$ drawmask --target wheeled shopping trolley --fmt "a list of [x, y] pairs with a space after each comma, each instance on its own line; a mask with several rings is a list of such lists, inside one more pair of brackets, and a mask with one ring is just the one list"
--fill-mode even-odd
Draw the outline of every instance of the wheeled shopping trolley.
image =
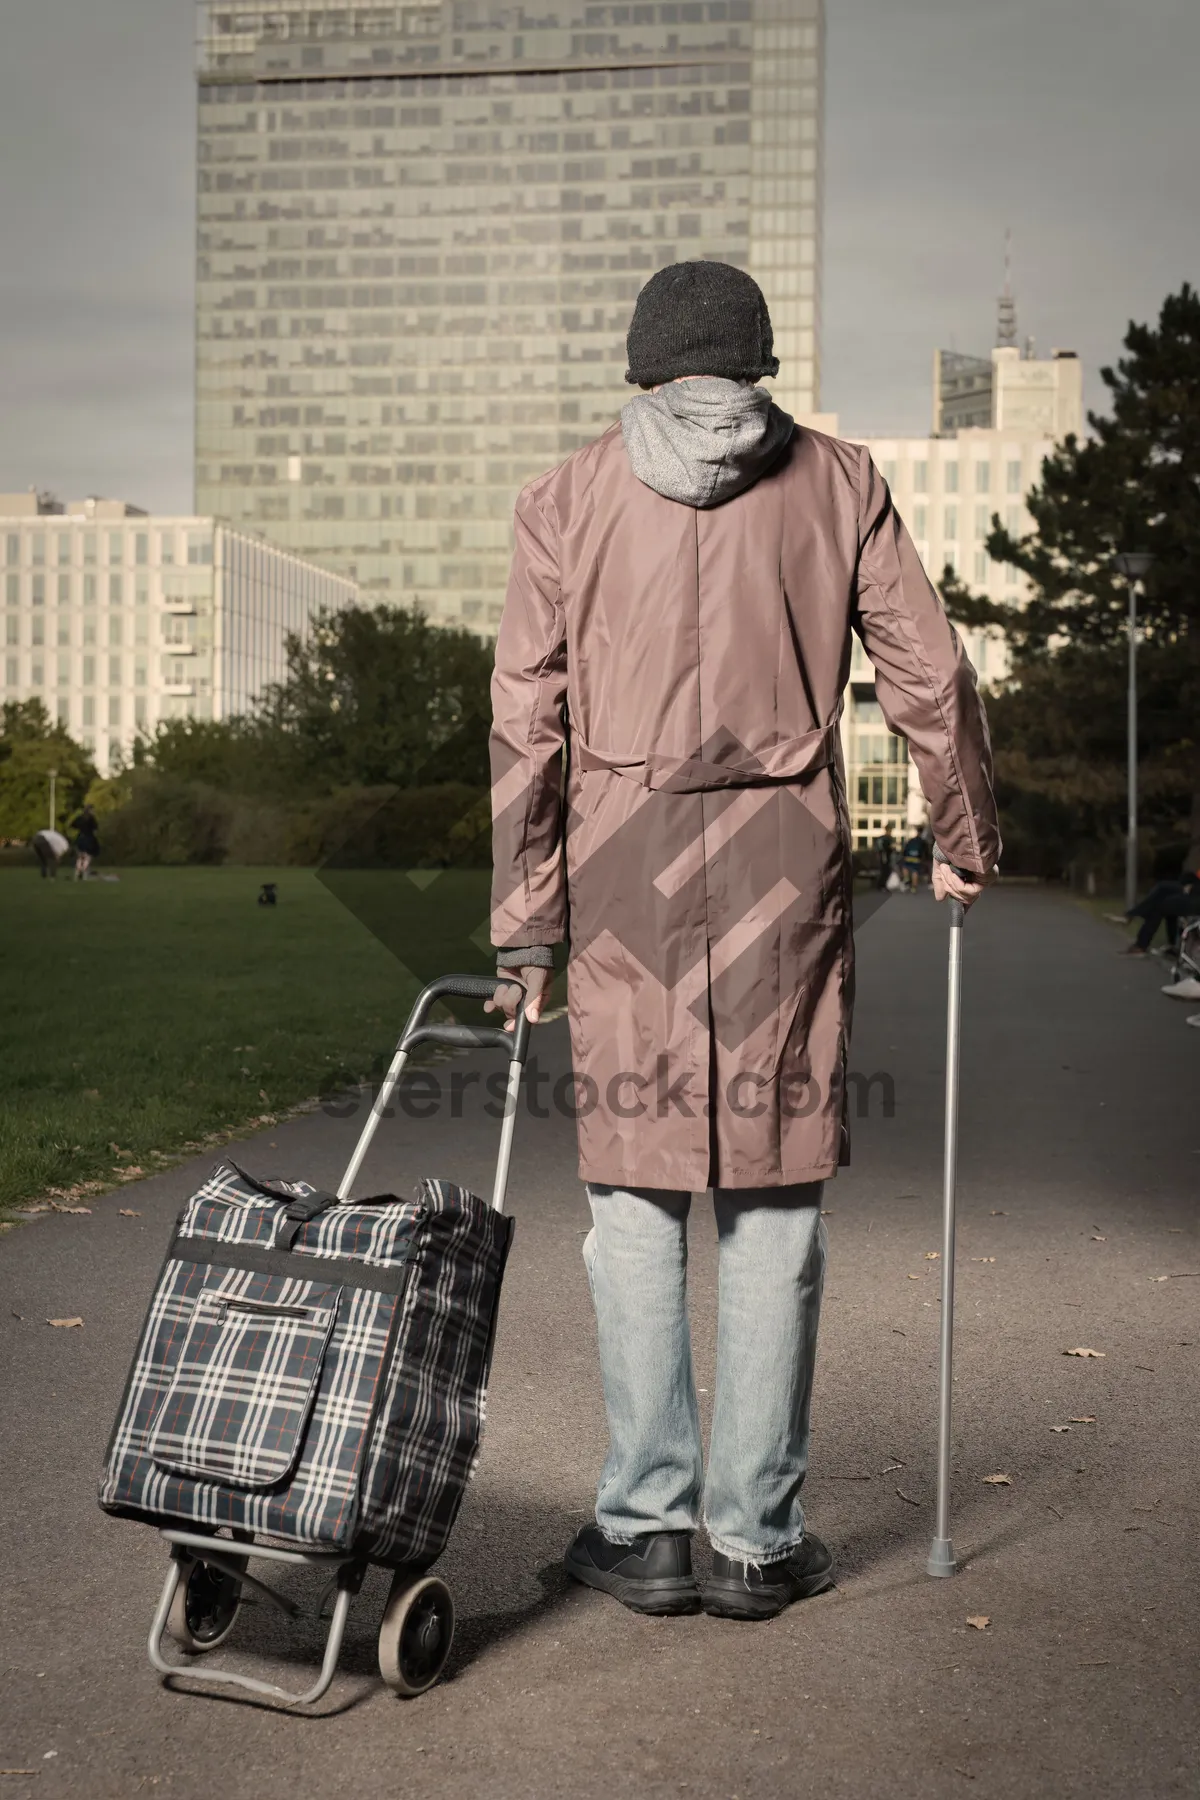
[[[455, 1615], [450, 1589], [430, 1570], [447, 1541], [477, 1457], [500, 1288], [513, 1227], [504, 1210], [519, 1090], [530, 1032], [522, 1009], [512, 1030], [425, 1022], [435, 1002], [449, 998], [490, 999], [499, 982], [451, 975], [428, 984], [412, 1010], [336, 1196], [299, 1181], [262, 1180], [224, 1161], [183, 1207], [161, 1272], [118, 1412], [99, 1488], [104, 1510], [157, 1525], [172, 1558], [150, 1632], [149, 1660], [162, 1674], [239, 1687], [301, 1706], [321, 1699], [334, 1677], [351, 1602], [372, 1563], [394, 1572], [379, 1637], [379, 1671], [396, 1694], [413, 1697], [434, 1684], [450, 1653]], [[504, 1049], [509, 1066], [491, 1202], [449, 1181], [423, 1179], [412, 1201], [350, 1198], [360, 1166], [412, 1050], [424, 1043]], [[247, 1587], [291, 1618], [302, 1610], [266, 1578], [280, 1564], [302, 1564], [327, 1574], [318, 1613], [333, 1605], [319, 1678], [301, 1693], [225, 1670], [166, 1660], [164, 1634], [193, 1660], [227, 1641]]]

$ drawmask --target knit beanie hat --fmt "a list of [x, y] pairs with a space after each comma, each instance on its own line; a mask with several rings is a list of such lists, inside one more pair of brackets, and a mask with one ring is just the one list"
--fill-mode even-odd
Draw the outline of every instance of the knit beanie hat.
[[778, 374], [779, 364], [773, 353], [772, 329], [766, 301], [756, 282], [741, 269], [719, 261], [687, 261], [666, 266], [651, 277], [639, 292], [627, 338], [628, 367], [625, 381], [648, 388], [685, 376], [711, 376], [753, 381]]

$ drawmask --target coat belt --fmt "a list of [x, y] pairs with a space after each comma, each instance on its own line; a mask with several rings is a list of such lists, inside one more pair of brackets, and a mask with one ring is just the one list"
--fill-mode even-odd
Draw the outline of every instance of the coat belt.
[[643, 757], [596, 751], [577, 737], [572, 742], [572, 754], [581, 771], [607, 770], [653, 790], [680, 793], [784, 783], [797, 780], [834, 762], [838, 731], [836, 723], [781, 743], [757, 756], [748, 753], [733, 761], [714, 763], [698, 757], [681, 757], [653, 752]]

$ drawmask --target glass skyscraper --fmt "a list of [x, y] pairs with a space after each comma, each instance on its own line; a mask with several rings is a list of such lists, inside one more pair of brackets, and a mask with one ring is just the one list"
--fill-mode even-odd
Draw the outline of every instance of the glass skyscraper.
[[432, 618], [494, 631], [506, 580], [513, 501], [520, 485], [605, 429], [626, 399], [624, 335], [637, 291], [654, 269], [683, 258], [716, 257], [749, 269], [768, 295], [782, 368], [776, 396], [794, 414], [818, 410], [823, 0], [655, 0], [648, 4], [593, 4], [586, 0], [391, 0], [391, 4], [278, 3], [238, 9], [212, 0], [200, 7], [196, 505], [358, 581], [366, 599], [418, 602]]

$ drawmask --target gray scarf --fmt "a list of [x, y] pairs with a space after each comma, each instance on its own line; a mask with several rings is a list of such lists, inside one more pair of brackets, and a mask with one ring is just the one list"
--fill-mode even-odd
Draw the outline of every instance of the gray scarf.
[[701, 509], [716, 506], [751, 486], [779, 456], [795, 428], [792, 418], [776, 406], [765, 389], [718, 377], [704, 377], [664, 384], [657, 392], [639, 395], [626, 404], [621, 413], [622, 434], [635, 476], [662, 496]]

